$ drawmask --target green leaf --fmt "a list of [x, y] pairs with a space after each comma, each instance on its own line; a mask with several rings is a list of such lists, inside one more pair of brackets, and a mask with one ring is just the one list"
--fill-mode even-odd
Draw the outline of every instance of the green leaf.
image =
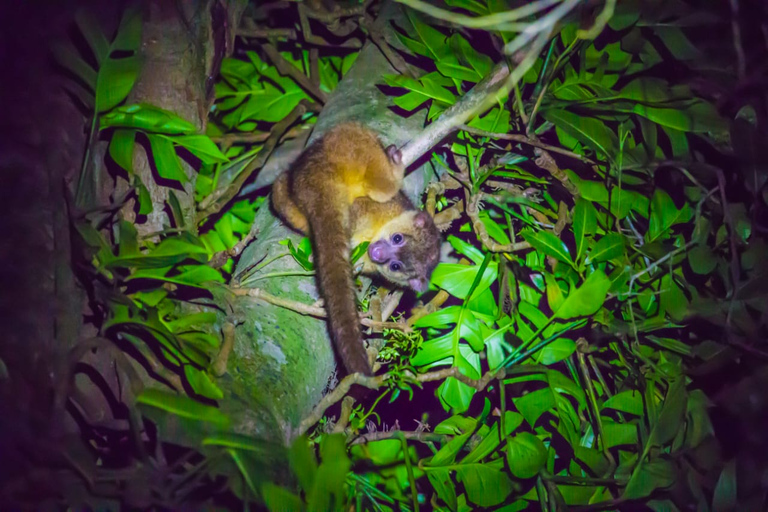
[[203, 421], [215, 424], [225, 428], [229, 425], [229, 417], [220, 411], [218, 408], [202, 404], [188, 397], [166, 392], [151, 388], [147, 388], [136, 399], [137, 403], [146, 405], [170, 412], [181, 417]]
[[465, 256], [478, 266], [483, 262], [484, 258], [483, 252], [472, 245], [453, 235], [449, 235], [447, 240], [457, 252]]
[[137, 190], [139, 206], [139, 215], [147, 215], [153, 211], [153, 206], [150, 194], [146, 187], [137, 175], [134, 175], [134, 185]]
[[[466, 299], [472, 285], [479, 271], [479, 266], [472, 266], [457, 264], [441, 263], [435, 268], [430, 281], [437, 286], [444, 289], [449, 293], [454, 296], [461, 299]], [[490, 262], [485, 270], [480, 281], [473, 295], [476, 296], [490, 287], [497, 277], [498, 264], [495, 262]]]
[[293, 443], [289, 452], [289, 460], [291, 468], [305, 493], [309, 493], [313, 486], [316, 477], [318, 464], [313, 450], [306, 436], [299, 436]]
[[[447, 409], [451, 409], [455, 412], [465, 412], [469, 407], [470, 402], [476, 391], [471, 387], [452, 377], [448, 377], [438, 388], [438, 395], [443, 403], [443, 406]], [[454, 363], [461, 367], [463, 358], [459, 356], [454, 358]], [[474, 375], [473, 378], [479, 378], [479, 375]]]
[[650, 495], [656, 489], [669, 487], [674, 484], [677, 479], [676, 471], [672, 463], [666, 460], [657, 460], [650, 462], [640, 462], [638, 467], [633, 473], [631, 478], [627, 484], [622, 498], [627, 500], [643, 498]]
[[527, 432], [521, 432], [509, 440], [507, 444], [507, 459], [510, 470], [514, 476], [525, 479], [533, 477], [543, 468], [547, 458], [547, 451], [544, 445], [540, 439], [532, 434]]
[[212, 381], [207, 373], [198, 369], [191, 365], [188, 364], [184, 366], [185, 377], [194, 391], [196, 393], [207, 398], [217, 400], [223, 398], [223, 391]]
[[687, 407], [687, 392], [685, 386], [685, 378], [679, 377], [672, 383], [666, 396], [659, 416], [652, 428], [650, 437], [648, 443], [654, 446], [662, 446], [672, 440], [678, 433], [682, 427]]
[[426, 23], [422, 22], [416, 11], [412, 9], [407, 9], [406, 14], [413, 28], [413, 32], [418, 38], [420, 42], [427, 51], [424, 55], [438, 62], [444, 56], [448, 54], [450, 49], [448, 45], [446, 36], [441, 32]]
[[266, 503], [268, 510], [275, 512], [302, 512], [304, 509], [304, 504], [300, 497], [295, 495], [285, 488], [278, 486], [270, 482], [266, 482], [262, 484], [261, 491], [265, 503]]
[[505, 473], [501, 464], [495, 464], [499, 467], [493, 467], [493, 462], [484, 464], [463, 464], [456, 466], [457, 476], [464, 485], [468, 500], [482, 507], [491, 507], [499, 504], [505, 500], [513, 490], [512, 482]]
[[601, 270], [595, 270], [580, 287], [570, 293], [561, 307], [554, 313], [554, 318], [567, 319], [592, 315], [602, 307], [611, 283], [607, 276]]
[[693, 213], [687, 203], [682, 208], [678, 210], [669, 195], [663, 189], [656, 189], [652, 198], [651, 203], [649, 226], [645, 238], [648, 243], [655, 241], [663, 235], [667, 234], [671, 227], [676, 224], [686, 222], [692, 217]]
[[642, 399], [642, 394], [636, 390], [628, 390], [617, 394], [605, 401], [602, 407], [604, 409], [606, 408], [613, 409], [639, 416], [642, 416], [644, 411]]
[[168, 140], [158, 135], [151, 134], [147, 134], [149, 139], [156, 168], [159, 176], [165, 179], [172, 180], [182, 183], [188, 181], [172, 143]]
[[97, 72], [79, 56], [77, 51], [74, 46], [69, 43], [57, 42], [52, 47], [52, 51], [55, 59], [58, 63], [71, 72], [82, 81], [93, 92], [96, 90]]
[[320, 444], [321, 464], [317, 471], [313, 488], [307, 498], [307, 511], [338, 510], [342, 507], [344, 492], [344, 486], [351, 463], [347, 455], [345, 442], [342, 434], [324, 435]]
[[[561, 130], [582, 143], [596, 150], [602, 155], [610, 160], [614, 159], [618, 151], [618, 138], [613, 130], [609, 128], [601, 121], [597, 119], [576, 114], [565, 110], [553, 109], [542, 110], [542, 116], [557, 127], [559, 137]], [[561, 140], [570, 150], [574, 148]]]
[[739, 510], [738, 493], [737, 495], [738, 485], [735, 460], [730, 460], [725, 465], [716, 484], [712, 501], [712, 508], [713, 512], [727, 512]]
[[621, 257], [625, 254], [625, 238], [621, 235], [617, 233], [608, 233], [598, 240], [587, 256], [585, 263], [599, 263]]
[[198, 157], [204, 164], [213, 164], [223, 162], [227, 162], [228, 158], [223, 154], [212, 140], [207, 135], [184, 135], [168, 136], [160, 134], [159, 136], [167, 139], [187, 149], [194, 155]]
[[[384, 75], [383, 78], [391, 86], [404, 88], [420, 96], [420, 100], [417, 106], [430, 99], [450, 105], [456, 103], [456, 96], [446, 88], [446, 84], [432, 74], [429, 74], [417, 80], [403, 75]], [[405, 108], [403, 105], [397, 105]]]
[[547, 272], [544, 275], [546, 286], [547, 301], [551, 310], [555, 311], [562, 305], [565, 299], [563, 292], [554, 275]]
[[447, 504], [451, 510], [457, 510], [457, 501], [455, 484], [453, 482], [451, 478], [451, 470], [440, 468], [430, 468], [426, 473], [430, 483], [433, 487], [439, 498]]
[[692, 270], [697, 274], [706, 275], [712, 272], [717, 267], [718, 259], [714, 254], [709, 246], [703, 243], [692, 247], [688, 252], [688, 260]]
[[536, 250], [567, 264], [574, 266], [573, 260], [572, 260], [568, 249], [565, 243], [554, 234], [547, 231], [540, 231], [524, 230], [521, 234]]
[[532, 357], [537, 363], [544, 365], [550, 365], [563, 360], [571, 356], [576, 351], [576, 344], [573, 340], [566, 338], [558, 338], [533, 354]]
[[124, 100], [130, 92], [138, 76], [140, 68], [140, 62], [137, 56], [133, 56], [117, 59], [111, 58], [104, 63], [99, 70], [98, 75], [96, 89], [96, 112], [101, 113], [112, 109]]
[[75, 21], [77, 25], [91, 49], [98, 64], [100, 64], [109, 56], [110, 50], [110, 45], [97, 21], [90, 11], [81, 7], [75, 14]]
[[130, 174], [132, 174], [133, 168], [133, 156], [135, 140], [135, 130], [117, 129], [114, 132], [110, 141], [109, 149], [109, 153], [111, 157], [116, 163]]
[[573, 219], [573, 228], [577, 251], [576, 257], [576, 261], [580, 261], [585, 250], [587, 237], [594, 235], [597, 227], [597, 211], [591, 202], [579, 197], [576, 201], [574, 208]]
[[520, 412], [531, 427], [534, 427], [538, 419], [542, 414], [556, 406], [554, 395], [550, 389], [546, 388], [536, 390], [517, 398], [513, 399], [516, 409]]
[[605, 448], [612, 448], [618, 446], [632, 446], [638, 444], [638, 431], [637, 426], [631, 423], [616, 423], [603, 417], [603, 431], [606, 444]]
[[148, 104], [135, 104], [119, 107], [101, 117], [100, 127], [104, 129], [110, 127], [119, 127], [139, 129], [148, 132], [170, 134], [187, 134], [196, 132], [196, 126], [171, 112]]

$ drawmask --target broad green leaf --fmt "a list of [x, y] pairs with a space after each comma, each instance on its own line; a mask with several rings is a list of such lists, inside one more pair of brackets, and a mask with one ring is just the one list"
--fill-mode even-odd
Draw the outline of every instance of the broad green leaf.
[[667, 193], [661, 189], [656, 189], [652, 198], [651, 203], [649, 226], [646, 235], [646, 241], [650, 243], [667, 234], [670, 228], [676, 224], [686, 222], [691, 219], [693, 213], [687, 203], [681, 209], [677, 209], [673, 201]]
[[110, 110], [123, 101], [129, 94], [138, 76], [140, 68], [140, 62], [137, 56], [133, 56], [117, 59], [111, 58], [104, 62], [98, 72], [96, 91], [96, 112], [101, 113]]
[[447, 504], [451, 510], [457, 510], [457, 502], [456, 489], [451, 476], [451, 470], [442, 468], [431, 468], [425, 472], [430, 483], [433, 487], [439, 498]]
[[456, 305], [439, 309], [417, 320], [414, 326], [419, 328], [428, 327], [445, 327], [457, 323], [461, 313], [461, 306]]
[[702, 275], [706, 275], [712, 272], [717, 267], [718, 259], [714, 254], [709, 246], [704, 243], [700, 244], [695, 246], [688, 251], [688, 260], [692, 270], [697, 274]]
[[598, 311], [603, 305], [609, 288], [611, 283], [607, 276], [600, 270], [595, 270], [580, 287], [570, 293], [561, 307], [555, 313], [554, 318], [567, 319], [591, 315]]
[[228, 161], [227, 157], [223, 154], [212, 140], [207, 135], [178, 135], [174, 136], [158, 135], [167, 139], [187, 149], [204, 163], [209, 164], [213, 164]]
[[674, 321], [680, 322], [684, 320], [688, 313], [689, 301], [684, 292], [670, 274], [667, 274], [662, 277], [660, 284], [661, 290], [659, 295], [661, 311], [666, 313]]
[[289, 452], [289, 460], [292, 471], [296, 476], [304, 492], [307, 493], [311, 490], [315, 480], [318, 466], [314, 451], [310, 445], [306, 436], [299, 436], [293, 443]]
[[448, 54], [450, 50], [446, 36], [441, 32], [429, 25], [421, 21], [420, 15], [414, 9], [406, 9], [406, 14], [413, 28], [413, 30], [419, 41], [427, 51], [424, 55], [436, 61], [440, 61], [442, 57]]
[[182, 183], [188, 181], [187, 177], [182, 167], [181, 162], [176, 153], [172, 143], [167, 139], [155, 134], [147, 134], [150, 142], [153, 157], [159, 176], [165, 179], [176, 181]]
[[292, 493], [288, 490], [282, 487], [276, 485], [270, 482], [264, 482], [261, 487], [261, 493], [269, 511], [272, 512], [303, 512], [305, 509], [304, 504], [300, 497]]
[[139, 206], [139, 215], [147, 215], [153, 211], [153, 206], [151, 197], [146, 187], [137, 175], [134, 175], [134, 186], [136, 187], [137, 191]]
[[638, 442], [638, 429], [637, 425], [630, 423], [617, 423], [608, 419], [603, 416], [603, 431], [606, 444], [605, 448], [612, 448], [616, 446], [621, 446], [636, 445]]
[[203, 446], [218, 446], [231, 448], [242, 451], [247, 451], [257, 453], [276, 451], [285, 457], [285, 452], [283, 448], [272, 443], [267, 442], [251, 436], [241, 434], [229, 433], [216, 433], [205, 438], [202, 443]]
[[196, 393], [207, 398], [217, 400], [223, 398], [223, 391], [212, 381], [207, 373], [196, 368], [191, 365], [187, 364], [184, 368], [185, 377], [194, 391]]
[[500, 244], [507, 244], [512, 243], [506, 231], [493, 219], [490, 216], [485, 210], [479, 213], [479, 217], [486, 229], [488, 233], [494, 241]]
[[573, 221], [573, 230], [576, 244], [577, 252], [575, 260], [580, 262], [585, 250], [587, 240], [587, 236], [594, 236], [597, 226], [597, 212], [591, 202], [579, 197], [576, 201], [574, 206]]
[[513, 490], [512, 482], [503, 470], [503, 465], [491, 462], [483, 464], [462, 464], [455, 467], [458, 478], [464, 485], [469, 501], [483, 507], [491, 507], [497, 505], [505, 500]]
[[440, 448], [436, 454], [430, 459], [424, 464], [429, 467], [436, 467], [453, 465], [457, 455], [464, 445], [470, 438], [474, 431], [475, 430], [470, 430], [465, 433], [460, 435], [457, 435]]
[[212, 423], [225, 428], [228, 426], [230, 420], [228, 416], [221, 412], [218, 408], [202, 404], [188, 397], [162, 391], [150, 388], [146, 388], [136, 399], [137, 403], [146, 405], [158, 408], [185, 418], [193, 419]]
[[57, 63], [65, 68], [81, 80], [90, 89], [92, 94], [96, 89], [97, 73], [86, 61], [82, 59], [73, 45], [68, 42], [58, 42], [52, 45], [52, 52]]
[[447, 240], [457, 252], [465, 256], [478, 266], [483, 262], [485, 256], [481, 250], [459, 238], [453, 235], [449, 235]]
[[586, 264], [593, 263], [599, 263], [621, 257], [625, 252], [625, 238], [620, 234], [611, 232], [600, 238], [594, 246], [589, 252], [585, 261]]
[[547, 272], [544, 275], [546, 286], [547, 301], [551, 310], [555, 311], [560, 308], [565, 299], [563, 292], [554, 275]]
[[658, 26], [654, 27], [654, 33], [660, 39], [675, 58], [681, 61], [691, 60], [696, 59], [701, 57], [701, 53], [691, 42], [686, 36], [681, 27], [670, 24], [665, 26]]
[[[444, 407], [449, 408], [455, 412], [462, 413], [469, 409], [470, 402], [476, 391], [475, 389], [450, 376], [438, 387], [438, 395], [443, 403]], [[455, 361], [455, 365], [461, 366], [461, 361]], [[480, 378], [477, 374], [474, 378]], [[461, 359], [459, 356], [454, 359]]]
[[739, 510], [737, 469], [735, 460], [730, 460], [725, 465], [716, 484], [712, 501], [712, 508], [713, 512], [727, 512]]
[[[454, 296], [461, 299], [466, 299], [472, 285], [479, 271], [479, 266], [470, 266], [458, 264], [440, 263], [436, 268], [431, 277], [431, 282], [437, 286], [444, 289], [449, 293]], [[474, 294], [475, 297], [484, 290], [489, 288], [496, 279], [498, 266], [496, 262], [490, 262], [484, 272]]]
[[418, 352], [411, 360], [411, 364], [417, 367], [429, 365], [445, 360], [453, 356], [454, 352], [454, 333], [450, 332], [443, 336], [435, 337], [430, 339], [423, 344]]
[[699, 100], [683, 110], [678, 107], [660, 108], [636, 104], [634, 108], [634, 112], [647, 118], [662, 126], [684, 132], [701, 133], [709, 132], [720, 133], [727, 130], [727, 125], [719, 115], [716, 109], [712, 104]]
[[510, 439], [507, 443], [507, 459], [510, 470], [514, 476], [525, 479], [533, 477], [543, 468], [547, 458], [547, 451], [544, 445], [540, 439], [532, 434], [527, 432], [521, 432]]
[[617, 394], [605, 401], [602, 407], [604, 409], [606, 408], [613, 409], [639, 416], [642, 416], [644, 411], [641, 393], [635, 390], [628, 390]]
[[316, 474], [313, 488], [307, 497], [307, 511], [338, 510], [343, 502], [344, 486], [351, 463], [347, 455], [344, 439], [341, 434], [324, 435], [320, 445], [321, 463]]
[[452, 435], [459, 435], [474, 431], [477, 427], [479, 422], [477, 419], [459, 414], [456, 414], [443, 421], [435, 427], [435, 433]]
[[173, 321], [163, 321], [168, 328], [173, 332], [177, 332], [184, 331], [194, 326], [209, 325], [215, 323], [217, 317], [215, 313], [209, 312], [202, 312], [198, 313], [186, 314]]
[[564, 242], [554, 234], [547, 231], [542, 231], [524, 230], [521, 234], [535, 249], [562, 262], [566, 263], [573, 267], [574, 264], [569, 252], [568, 248]]
[[660, 459], [650, 462], [640, 461], [639, 466], [634, 472], [625, 489], [622, 498], [627, 500], [642, 498], [648, 496], [657, 489], [669, 487], [675, 483], [677, 476], [674, 465], [669, 461]]
[[639, 192], [615, 187], [609, 192], [604, 183], [599, 181], [587, 180], [581, 179], [577, 174], [565, 168], [564, 172], [568, 175], [569, 180], [577, 187], [581, 196], [588, 201], [596, 202], [607, 208], [610, 200], [610, 211], [619, 218], [622, 219], [628, 215], [630, 210], [636, 212], [643, 217], [647, 216], [649, 202], [647, 197]]
[[603, 158], [614, 159], [618, 151], [619, 144], [615, 132], [598, 119], [575, 114], [566, 110], [547, 109], [542, 112], [542, 116], [557, 127], [559, 137], [561, 130], [567, 134], [599, 152]]
[[533, 391], [520, 397], [512, 399], [516, 408], [524, 417], [531, 427], [534, 427], [540, 416], [547, 411], [555, 407], [556, 404], [554, 396], [550, 389], [546, 388]]
[[109, 146], [109, 153], [111, 157], [116, 163], [130, 174], [132, 174], [133, 168], [133, 156], [135, 141], [135, 130], [116, 129], [113, 134]]
[[687, 392], [685, 386], [685, 379], [680, 377], [672, 383], [666, 396], [660, 414], [651, 431], [651, 435], [648, 442], [655, 446], [662, 446], [672, 440], [678, 433], [682, 427], [687, 406]]
[[420, 103], [430, 99], [435, 100], [450, 105], [454, 104], [456, 100], [456, 96], [446, 88], [446, 84], [434, 76], [434, 73], [423, 77], [417, 80], [403, 75], [384, 75], [383, 77], [388, 84], [392, 86], [404, 88], [423, 97]]
[[171, 112], [151, 105], [143, 104], [135, 104], [119, 107], [102, 116], [100, 125], [102, 129], [110, 127], [119, 127], [139, 129], [148, 132], [168, 134], [187, 134], [196, 132], [196, 126]]
[[571, 356], [576, 351], [576, 345], [573, 340], [566, 338], [558, 338], [536, 352], [531, 356], [533, 360], [542, 365], [549, 365], [563, 360]]

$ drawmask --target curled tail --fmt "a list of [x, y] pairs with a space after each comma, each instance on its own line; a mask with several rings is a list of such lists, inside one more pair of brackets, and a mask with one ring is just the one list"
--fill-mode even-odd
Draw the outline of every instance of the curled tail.
[[366, 351], [363, 345], [355, 294], [352, 269], [349, 257], [349, 221], [339, 212], [326, 206], [322, 208], [314, 208], [314, 215], [310, 216], [309, 220], [314, 246], [315, 264], [321, 293], [324, 299], [330, 334], [341, 359], [347, 371], [351, 373], [358, 372], [368, 375], [372, 374]]

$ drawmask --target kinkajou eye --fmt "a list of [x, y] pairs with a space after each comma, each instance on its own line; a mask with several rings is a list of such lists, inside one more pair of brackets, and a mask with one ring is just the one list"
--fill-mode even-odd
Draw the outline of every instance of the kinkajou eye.
[[400, 262], [395, 261], [390, 263], [390, 270], [394, 272], [397, 272], [401, 270], [402, 266]]
[[391, 239], [393, 244], [397, 245], [401, 245], [403, 243], [404, 239], [403, 235], [399, 233], [396, 233], [392, 235]]

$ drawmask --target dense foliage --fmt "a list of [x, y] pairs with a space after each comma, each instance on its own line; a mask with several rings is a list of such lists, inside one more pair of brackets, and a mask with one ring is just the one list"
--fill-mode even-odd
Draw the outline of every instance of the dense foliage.
[[[131, 188], [108, 208], [91, 208], [87, 157], [76, 194], [78, 213], [72, 218], [81, 281], [88, 292], [98, 336], [82, 343], [74, 354], [109, 346], [138, 396], [128, 407], [134, 447], [124, 452], [105, 435], [78, 456], [88, 461], [62, 498], [70, 503], [172, 507], [185, 503], [238, 508], [237, 501], [258, 503], [272, 510], [369, 509], [617, 510], [632, 506], [661, 510], [758, 510], [766, 507], [765, 467], [754, 451], [767, 445], [746, 425], [737, 443], [712, 427], [712, 406], [725, 418], [758, 417], [763, 399], [755, 382], [765, 381], [766, 297], [764, 262], [768, 254], [759, 212], [766, 212], [765, 105], [751, 95], [743, 67], [766, 55], [765, 41], [752, 47], [731, 35], [727, 11], [703, 1], [613, 2], [561, 18], [556, 30], [520, 43], [519, 33], [536, 23], [530, 12], [517, 20], [504, 0], [450, 0], [442, 10], [410, 0], [388, 38], [400, 74], [386, 75], [381, 86], [402, 116], [420, 112], [434, 123], [505, 61], [522, 71], [483, 110], [427, 155], [435, 180], [427, 196], [451, 251], [435, 271], [423, 307], [395, 312], [400, 328], [385, 330], [380, 373], [391, 372], [374, 402], [352, 409], [346, 435], [330, 434], [335, 422], [327, 416], [287, 449], [229, 430], [230, 418], [215, 405], [222, 396], [222, 331], [209, 290], [254, 284], [260, 267], [233, 277], [235, 259], [252, 236], [250, 224], [265, 198], [240, 193], [275, 146], [275, 125], [289, 138], [314, 122], [323, 102], [358, 58], [359, 41], [374, 31], [370, 9], [334, 25], [307, 5], [283, 4], [285, 12], [301, 11], [302, 23], [252, 10], [245, 14], [273, 34], [300, 26], [302, 36], [257, 37], [222, 64], [207, 136], [181, 117], [152, 105], [124, 103], [139, 72], [140, 19], [130, 10], [111, 40], [84, 14], [76, 20], [96, 65], [72, 46], [57, 48], [59, 62], [78, 78], [72, 93], [91, 111], [93, 136], [110, 139], [107, 159], [129, 178]], [[179, 453], [161, 462], [140, 434], [150, 422], [181, 421], [185, 435], [163, 441]], [[135, 224], [152, 212], [151, 187], [167, 187], [172, 223], [162, 232], [140, 235]], [[179, 155], [195, 163], [194, 188], [198, 214], [190, 225], [172, 192], [191, 180]], [[158, 182], [145, 184], [132, 172], [135, 144], [150, 147]], [[161, 386], [143, 388], [129, 358], [147, 361]], [[310, 246], [286, 241], [286, 250], [311, 277]], [[410, 411], [416, 430], [385, 416], [394, 408]], [[129, 201], [138, 215], [131, 221], [118, 213]], [[744, 20], [741, 37], [750, 37], [752, 27]]]

